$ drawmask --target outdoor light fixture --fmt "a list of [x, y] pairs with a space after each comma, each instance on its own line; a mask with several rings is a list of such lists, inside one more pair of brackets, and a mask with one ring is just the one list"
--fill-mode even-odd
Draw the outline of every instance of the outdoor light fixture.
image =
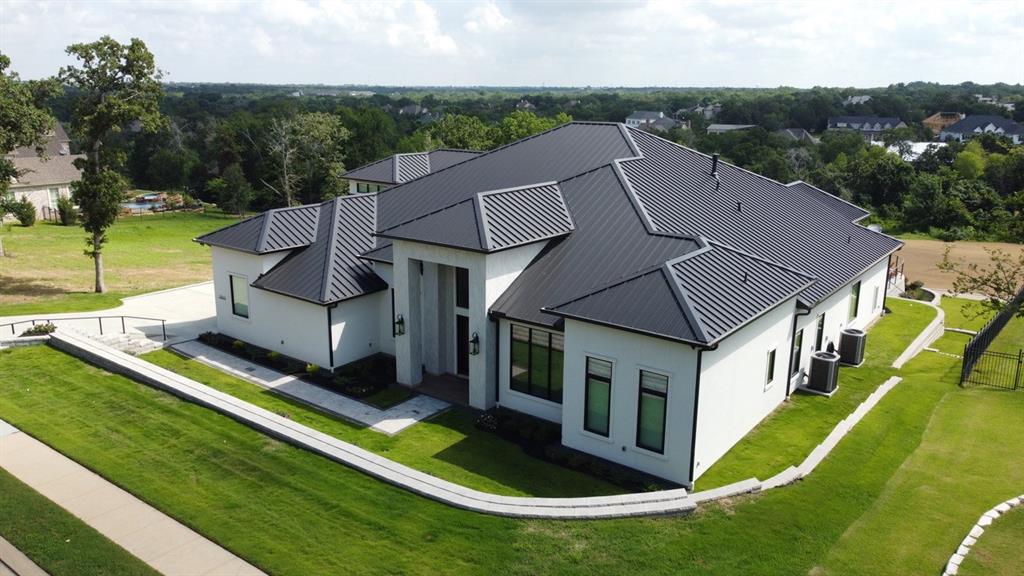
[[479, 345], [480, 341], [477, 333], [474, 332], [469, 342], [470, 346], [469, 353], [471, 355], [475, 355], [479, 354]]
[[405, 335], [405, 323], [403, 315], [399, 314], [394, 321], [395, 335]]

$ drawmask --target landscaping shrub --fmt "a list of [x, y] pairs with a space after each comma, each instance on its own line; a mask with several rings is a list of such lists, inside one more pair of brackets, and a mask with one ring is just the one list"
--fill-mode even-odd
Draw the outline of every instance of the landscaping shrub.
[[60, 224], [64, 226], [72, 226], [77, 223], [78, 215], [78, 211], [70, 197], [60, 197], [58, 201], [58, 211]]
[[232, 348], [237, 351], [242, 351], [246, 348], [246, 344], [243, 341], [239, 340], [234, 340], [232, 343]]
[[21, 200], [12, 203], [10, 207], [12, 213], [23, 227], [29, 227], [33, 226], [36, 220], [36, 208], [24, 195]]
[[56, 326], [50, 322], [42, 324], [38, 324], [25, 331], [21, 335], [22, 337], [47, 335], [56, 331]]
[[274, 351], [269, 351], [266, 355], [267, 360], [272, 363], [276, 364], [280, 363], [282, 355], [278, 352]]

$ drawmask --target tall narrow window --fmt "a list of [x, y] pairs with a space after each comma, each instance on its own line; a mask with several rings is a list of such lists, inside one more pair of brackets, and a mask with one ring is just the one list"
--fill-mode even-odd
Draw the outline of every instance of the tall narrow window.
[[859, 281], [852, 285], [849, 303], [849, 320], [853, 320], [857, 317], [858, 313], [859, 300], [861, 287], [861, 282]]
[[612, 363], [603, 360], [587, 357], [586, 362], [587, 373], [586, 378], [584, 424], [584, 430], [603, 436], [609, 436], [610, 420], [610, 399], [612, 371]]
[[249, 307], [247, 287], [247, 283], [244, 277], [236, 275], [230, 275], [230, 282], [232, 309], [233, 314], [240, 317], [249, 318]]
[[511, 324], [511, 360], [510, 385], [513, 390], [556, 402], [561, 403], [563, 394], [564, 337], [562, 334], [515, 324]]
[[791, 375], [796, 375], [800, 369], [803, 334], [804, 332], [802, 328], [794, 337], [792, 354], [791, 365]]
[[636, 443], [638, 447], [658, 453], [664, 453], [665, 430], [667, 403], [668, 377], [641, 369], [640, 377]]
[[876, 285], [873, 290], [873, 299], [872, 310], [878, 309], [879, 305], [879, 298], [880, 288]]
[[59, 189], [57, 188], [49, 188], [48, 192], [49, 198], [49, 206], [53, 209], [57, 209], [60, 196]]
[[825, 313], [818, 315], [816, 324], [815, 345], [815, 351], [819, 351], [822, 349], [824, 329], [825, 325]]
[[765, 384], [765, 389], [769, 388], [774, 380], [776, 356], [776, 349], [771, 349], [767, 355], [767, 362]]
[[469, 273], [468, 269], [455, 267], [456, 285], [456, 307], [469, 309]]

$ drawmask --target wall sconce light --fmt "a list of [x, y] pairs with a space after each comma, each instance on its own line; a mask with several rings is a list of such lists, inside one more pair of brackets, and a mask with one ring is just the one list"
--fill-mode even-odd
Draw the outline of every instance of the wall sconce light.
[[394, 322], [395, 334], [400, 336], [405, 334], [405, 323], [403, 315], [399, 314], [396, 318]]
[[480, 341], [477, 333], [474, 332], [469, 342], [470, 345], [469, 350], [469, 355], [475, 355], [479, 354], [479, 348]]

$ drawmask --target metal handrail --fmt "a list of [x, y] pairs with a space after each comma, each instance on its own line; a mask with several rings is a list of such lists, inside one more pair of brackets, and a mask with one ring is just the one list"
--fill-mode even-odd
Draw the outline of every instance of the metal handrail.
[[2, 324], [0, 324], [0, 330], [9, 327], [12, 335], [16, 336], [17, 332], [15, 326], [23, 324], [30, 324], [34, 326], [38, 323], [50, 323], [73, 320], [97, 320], [99, 328], [100, 335], [104, 335], [103, 322], [104, 319], [120, 319], [121, 322], [122, 334], [127, 334], [125, 319], [141, 320], [161, 323], [162, 335], [163, 342], [167, 340], [166, 324], [166, 320], [157, 318], [135, 316], [129, 315], [116, 315], [100, 316], [95, 316], [63, 317], [58, 318], [28, 319]]

